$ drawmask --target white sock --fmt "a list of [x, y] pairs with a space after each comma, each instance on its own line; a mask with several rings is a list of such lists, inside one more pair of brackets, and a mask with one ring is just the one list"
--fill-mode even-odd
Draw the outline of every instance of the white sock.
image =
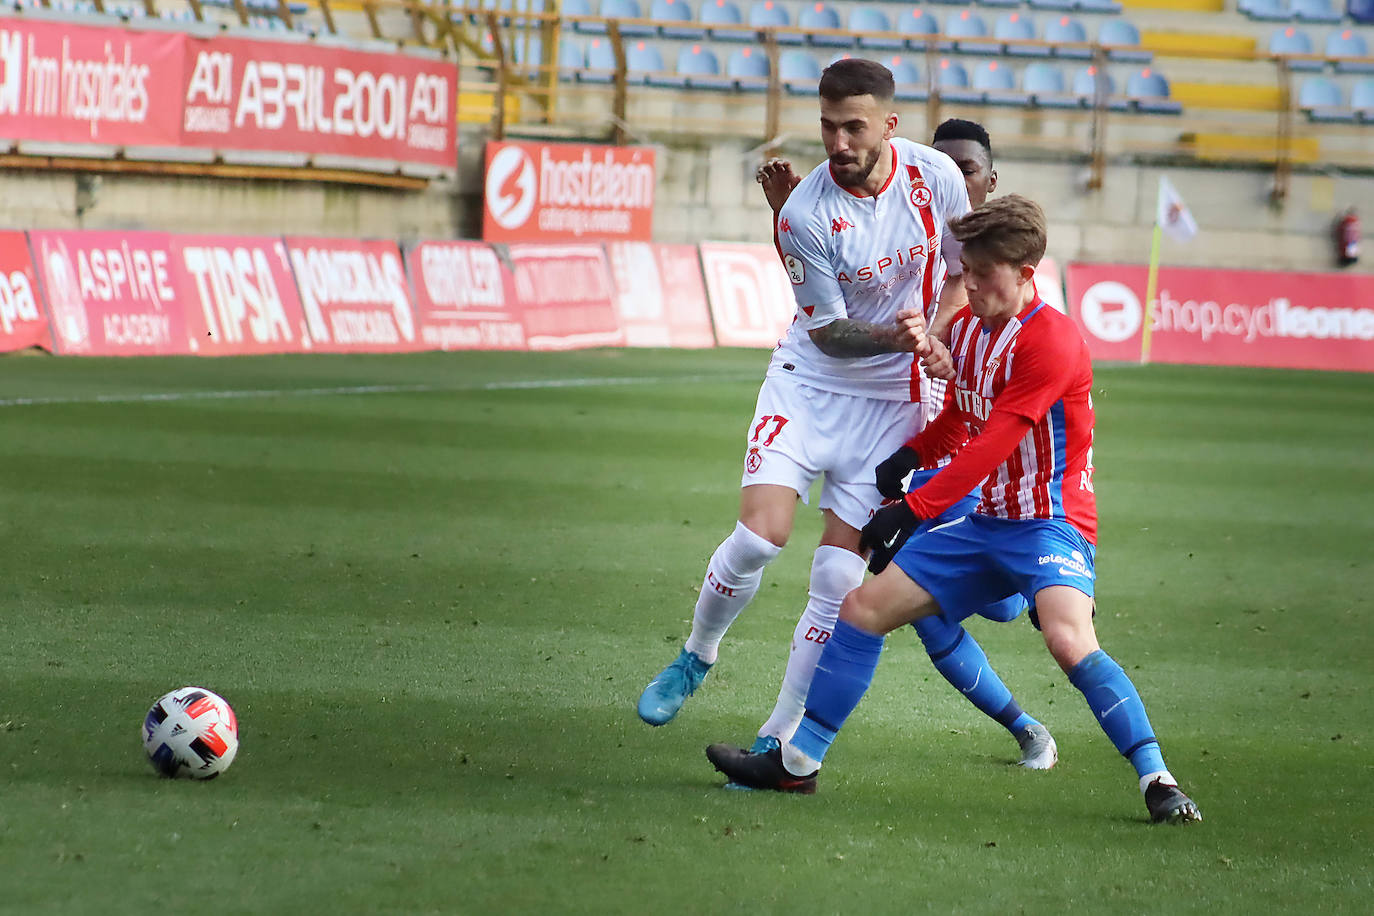
[[783, 743], [781, 750], [782, 762], [785, 769], [794, 776], [806, 776], [817, 772], [820, 767], [821, 763], [803, 752], [797, 749], [791, 743]]
[[814, 554], [809, 591], [809, 601], [794, 631], [783, 681], [774, 710], [758, 734], [775, 736], [783, 745], [790, 739], [803, 717], [806, 698], [819, 657], [834, 628], [843, 598], [863, 581], [866, 565], [863, 558], [845, 549], [831, 546], [820, 546]]
[[1178, 786], [1177, 780], [1166, 770], [1154, 772], [1141, 776], [1139, 783], [1140, 791], [1144, 794], [1149, 785], [1158, 779], [1165, 785]]
[[718, 547], [711, 557], [694, 613], [692, 631], [684, 646], [709, 665], [715, 662], [719, 644], [727, 629], [757, 592], [764, 568], [782, 549], [741, 524], [737, 523], [735, 530]]

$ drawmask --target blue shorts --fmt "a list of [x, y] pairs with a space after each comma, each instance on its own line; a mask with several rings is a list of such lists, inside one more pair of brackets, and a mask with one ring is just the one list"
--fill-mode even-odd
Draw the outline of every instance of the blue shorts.
[[1037, 519], [1009, 520], [973, 514], [913, 534], [892, 561], [935, 599], [947, 619], [961, 620], [1009, 598], [1033, 603], [1035, 594], [1047, 587], [1066, 584], [1093, 598], [1095, 549], [1066, 521]]
[[[1018, 594], [983, 605], [973, 606], [946, 607], [942, 604], [942, 616], [952, 623], [957, 623], [975, 614], [997, 622], [1010, 622], [1026, 610], [1028, 601]], [[911, 536], [912, 540], [938, 526], [952, 522], [972, 513], [981, 501], [981, 486], [976, 488], [938, 516], [923, 522]], [[913, 472], [907, 491], [913, 491], [926, 483], [938, 473], [938, 469], [925, 470], [919, 469]]]

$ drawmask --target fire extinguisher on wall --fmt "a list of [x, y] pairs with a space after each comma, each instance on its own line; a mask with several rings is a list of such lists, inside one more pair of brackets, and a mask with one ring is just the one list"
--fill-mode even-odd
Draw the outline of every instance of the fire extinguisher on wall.
[[1336, 243], [1338, 264], [1342, 267], [1347, 267], [1357, 262], [1359, 257], [1360, 227], [1359, 219], [1355, 208], [1351, 207], [1346, 210], [1336, 225]]

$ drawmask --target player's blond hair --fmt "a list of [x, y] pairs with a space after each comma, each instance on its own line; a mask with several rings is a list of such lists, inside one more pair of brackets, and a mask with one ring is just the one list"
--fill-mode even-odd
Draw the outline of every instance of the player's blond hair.
[[1035, 202], [1019, 195], [1011, 194], [989, 200], [978, 208], [949, 223], [950, 230], [969, 255], [1015, 266], [1038, 264], [1045, 252], [1047, 237], [1046, 219], [1042, 208]]

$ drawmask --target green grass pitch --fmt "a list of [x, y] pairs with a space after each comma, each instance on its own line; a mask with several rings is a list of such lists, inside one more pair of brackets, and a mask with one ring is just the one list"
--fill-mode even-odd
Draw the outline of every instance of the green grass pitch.
[[[1186, 829], [1150, 826], [1133, 777], [1026, 622], [970, 624], [1024, 707], [1053, 728], [1062, 762], [1048, 774], [1015, 768], [1016, 744], [940, 680], [909, 631], [891, 637], [874, 686], [834, 748], [814, 798], [728, 792], [702, 755], [710, 741], [748, 742], [772, 705], [820, 525], [808, 508], [755, 602], [729, 633], [720, 665], [675, 723], [650, 730], [633, 713], [641, 686], [678, 651], [707, 557], [733, 524], [744, 430], [767, 356], [761, 351], [549, 353], [114, 361], [16, 357], [0, 360], [0, 553], [4, 558], [0, 685], [0, 913], [130, 913], [1172, 913], [1369, 912], [1374, 781], [1374, 376], [1164, 367], [1098, 369], [1099, 636], [1140, 687], [1172, 768], [1205, 812], [1205, 823]], [[214, 688], [237, 708], [242, 748], [230, 772], [209, 784], [157, 779], [141, 754], [141, 716], [158, 694], [186, 683]]]

